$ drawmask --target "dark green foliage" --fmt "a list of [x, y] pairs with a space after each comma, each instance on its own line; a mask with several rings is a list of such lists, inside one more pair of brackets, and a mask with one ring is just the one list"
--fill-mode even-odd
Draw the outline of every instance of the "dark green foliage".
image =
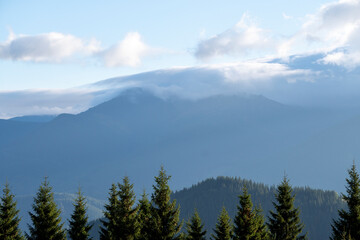
[[178, 206], [176, 206], [176, 200], [171, 201], [170, 198], [171, 191], [168, 182], [170, 178], [166, 173], [162, 166], [159, 174], [155, 179], [155, 185], [153, 185], [153, 189], [151, 209], [151, 230], [152, 228], [150, 239], [165, 240], [169, 240], [174, 239], [181, 229], [181, 224], [179, 224], [179, 218], [180, 210]]
[[332, 227], [333, 232], [331, 239], [338, 240], [343, 239], [345, 235], [348, 239], [350, 237], [353, 239], [360, 239], [360, 180], [359, 175], [356, 169], [355, 162], [348, 171], [349, 176], [346, 180], [347, 184], [346, 189], [347, 195], [342, 194], [342, 198], [347, 204], [348, 211], [343, 209], [339, 211], [339, 219], [334, 221]]
[[211, 235], [214, 240], [229, 240], [232, 238], [233, 230], [232, 223], [227, 211], [226, 211], [225, 207], [223, 207], [217, 222], [214, 230], [214, 234]]
[[[181, 206], [181, 212], [180, 219], [188, 219], [193, 213], [193, 208], [197, 209], [204, 223], [206, 229], [209, 231], [215, 226], [218, 215], [218, 209], [225, 206], [231, 218], [234, 218], [237, 212], [237, 205], [239, 201], [238, 196], [242, 194], [243, 186], [246, 185], [254, 204], [262, 207], [265, 216], [273, 209], [272, 201], [275, 201], [274, 196], [276, 192], [276, 187], [238, 178], [224, 177], [217, 178], [211, 178], [194, 185], [190, 188], [186, 188], [172, 195], [172, 199], [176, 199]], [[331, 219], [338, 216], [337, 210], [346, 206], [336, 192], [332, 191], [326, 191], [300, 187], [294, 187], [294, 193], [296, 194], [295, 205], [301, 209], [300, 216], [305, 224], [304, 232], [308, 232], [309, 239], [314, 240], [321, 240], [329, 238], [331, 231]]]
[[192, 216], [190, 220], [187, 224], [187, 240], [205, 240], [206, 232], [206, 230], [204, 230], [204, 226], [201, 221], [201, 219], [196, 209], [195, 212], [193, 216]]
[[144, 192], [141, 199], [139, 200], [138, 211], [138, 218], [139, 226], [140, 230], [139, 231], [138, 240], [150, 240], [151, 224], [150, 226], [151, 211], [150, 207], [151, 207], [150, 203], [145, 192], [144, 190]]
[[103, 227], [101, 227], [100, 235], [100, 239], [105, 240], [131, 240], [135, 239], [139, 232], [139, 225], [137, 219], [137, 213], [138, 209], [134, 207], [135, 201], [135, 195], [133, 189], [133, 185], [129, 183], [129, 178], [125, 177], [122, 184], [118, 184], [119, 191], [116, 185], [112, 184], [109, 195], [108, 199], [109, 203], [105, 205], [105, 211], [104, 213], [105, 219], [101, 220]]
[[275, 240], [292, 240], [301, 239], [304, 237], [299, 237], [299, 234], [303, 231], [304, 226], [301, 222], [299, 215], [300, 213], [300, 209], [294, 207], [294, 203], [295, 197], [292, 193], [293, 191], [288, 179], [284, 177], [283, 181], [277, 188], [277, 192], [275, 196], [276, 200], [273, 204], [275, 208], [275, 212], [270, 210], [270, 215], [268, 225], [270, 232], [271, 238]]
[[60, 211], [57, 207], [54, 201], [54, 197], [52, 191], [52, 189], [49, 185], [46, 177], [44, 181], [40, 187], [34, 200], [33, 209], [33, 213], [29, 212], [32, 221], [32, 225], [33, 226], [29, 225], [29, 234], [26, 234], [26, 237], [31, 240], [62, 240], [66, 239], [66, 233], [61, 222]]
[[[216, 224], [218, 215], [217, 209], [225, 206], [228, 211], [231, 218], [234, 218], [237, 212], [238, 197], [242, 192], [245, 184], [254, 204], [263, 207], [263, 214], [268, 214], [273, 208], [272, 201], [275, 201], [276, 187], [237, 178], [225, 177], [219, 177], [215, 179], [211, 178], [194, 185], [190, 188], [186, 188], [173, 194], [171, 198], [176, 200], [181, 206], [181, 212], [180, 219], [189, 219], [192, 215], [195, 207], [200, 215], [204, 224], [204, 228], [208, 231], [208, 238], [210, 235], [209, 233]], [[314, 240], [321, 240], [329, 237], [331, 228], [331, 219], [338, 217], [337, 210], [346, 207], [344, 203], [338, 195], [333, 191], [314, 190], [307, 187], [305, 188], [295, 187], [294, 190], [296, 197], [294, 204], [301, 209], [300, 215], [306, 226], [304, 232], [309, 231], [309, 239]], [[94, 222], [94, 226], [92, 230], [94, 239], [98, 239], [97, 232], [101, 224], [98, 220]], [[254, 211], [260, 211], [256, 207]], [[262, 222], [265, 218], [260, 218]]]
[[4, 189], [3, 190], [3, 196], [1, 197], [0, 212], [0, 239], [3, 240], [20, 240], [24, 239], [20, 231], [19, 226], [20, 218], [18, 217], [19, 211], [16, 206], [17, 204], [15, 200], [14, 199], [14, 195], [10, 193], [10, 191], [9, 184], [6, 184]]
[[92, 227], [92, 226], [88, 224], [88, 217], [86, 213], [86, 201], [83, 195], [82, 194], [80, 189], [79, 189], [77, 198], [75, 200], [74, 206], [74, 210], [69, 221], [70, 228], [68, 232], [69, 236], [72, 240], [88, 240], [92, 239], [89, 236], [89, 232]]
[[263, 240], [264, 239], [268, 239], [268, 231], [267, 227], [265, 223], [264, 214], [263, 216], [262, 209], [259, 207], [255, 207], [255, 212], [257, 228], [256, 234], [254, 239], [259, 239]]
[[137, 213], [138, 209], [134, 207], [135, 201], [135, 194], [133, 190], [133, 184], [130, 184], [128, 177], [125, 177], [122, 184], [118, 184], [119, 190], [118, 194], [120, 199], [118, 207], [118, 219], [116, 231], [116, 239], [123, 240], [134, 240], [138, 234], [139, 230], [139, 225], [137, 219]]
[[118, 219], [118, 212], [119, 204], [118, 193], [117, 188], [115, 184], [112, 184], [112, 186], [110, 189], [108, 200], [108, 204], [105, 205], [105, 209], [104, 214], [105, 219], [101, 220], [102, 226], [103, 225], [100, 229], [100, 239], [103, 240], [114, 240], [115, 238], [115, 234], [114, 236], [117, 227]]
[[248, 192], [246, 187], [244, 187], [242, 195], [239, 196], [240, 200], [240, 203], [237, 207], [238, 210], [234, 220], [234, 233], [233, 240], [260, 240], [265, 239], [267, 234], [265, 225], [264, 224], [264, 219], [261, 213], [261, 209], [259, 208], [254, 209], [253, 204], [251, 200], [251, 196]]

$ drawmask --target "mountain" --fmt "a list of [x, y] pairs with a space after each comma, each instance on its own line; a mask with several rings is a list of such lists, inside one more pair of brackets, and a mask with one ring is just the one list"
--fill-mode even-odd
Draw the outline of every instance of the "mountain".
[[[274, 196], [276, 192], [276, 187], [239, 178], [223, 177], [217, 177], [204, 180], [192, 186], [173, 193], [172, 196], [180, 206], [180, 218], [185, 222], [193, 215], [195, 207], [196, 208], [204, 224], [209, 236], [215, 226], [217, 219], [222, 207], [225, 206], [232, 219], [235, 216], [239, 202], [238, 196], [242, 193], [243, 186], [246, 185], [253, 201], [254, 205], [261, 205], [265, 216], [269, 215], [269, 210], [274, 210], [272, 201], [275, 201]], [[326, 191], [300, 187], [294, 187], [294, 194], [296, 194], [295, 206], [300, 208], [301, 212], [301, 218], [305, 225], [305, 230], [308, 234], [309, 239], [316, 240], [326, 239], [330, 236], [331, 230], [332, 219], [337, 218], [338, 214], [337, 210], [345, 207], [344, 203], [336, 192], [332, 191]], [[93, 222], [95, 227], [91, 231], [94, 239], [99, 239], [98, 231], [100, 224], [99, 220]]]
[[30, 134], [37, 129], [42, 125], [41, 123], [33, 122], [19, 122], [10, 120], [6, 120], [0, 119], [0, 147], [4, 146], [11, 143], [11, 142], [24, 136]]
[[[259, 95], [240, 94], [232, 95], [219, 95], [197, 100], [188, 100], [174, 97], [160, 98], [144, 90], [136, 88], [127, 91], [115, 98], [77, 115], [61, 114], [51, 121], [43, 124], [36, 131], [18, 138], [12, 144], [0, 148], [0, 159], [4, 159], [4, 165], [0, 170], [0, 181], [5, 182], [7, 178], [18, 193], [31, 194], [36, 191], [37, 181], [48, 175], [57, 192], [74, 192], [74, 184], [80, 184], [89, 195], [100, 198], [106, 197], [106, 190], [113, 182], [117, 182], [125, 175], [131, 176], [138, 193], [144, 188], [150, 188], [149, 180], [155, 175], [162, 163], [175, 180], [174, 190], [206, 178], [220, 175], [241, 176], [269, 183], [276, 183], [279, 176], [293, 164], [290, 159], [278, 158], [274, 157], [308, 138], [318, 131], [338, 122], [346, 116], [325, 111], [311, 110], [284, 105]], [[303, 174], [300, 172], [293, 173], [295, 179]]]
[[57, 116], [55, 115], [26, 115], [28, 116], [23, 116], [11, 118], [10, 120], [14, 121], [23, 122], [33, 122], [42, 123], [49, 122], [55, 118]]

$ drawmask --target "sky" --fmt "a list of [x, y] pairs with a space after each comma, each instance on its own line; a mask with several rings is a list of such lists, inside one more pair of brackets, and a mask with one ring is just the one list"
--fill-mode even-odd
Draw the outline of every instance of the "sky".
[[[6, 118], [12, 115], [47, 113], [43, 110], [26, 112], [19, 111], [10, 113], [2, 106], [11, 101], [13, 108], [17, 108], [16, 102], [27, 102], [35, 97], [37, 102], [41, 101], [41, 96], [52, 96], [53, 104], [48, 112], [72, 112], [68, 105], [60, 103], [60, 99], [69, 98], [69, 94], [81, 92], [81, 99], [91, 99], [87, 92], [80, 87], [105, 79], [156, 70], [184, 67], [221, 66], [233, 63], [263, 62], [276, 58], [286, 59], [292, 55], [303, 55], [322, 52], [324, 56], [318, 60], [324, 64], [340, 66], [350, 71], [357, 67], [360, 63], [360, 0], [340, 0], [336, 1], [314, 0], [299, 0], [287, 1], [283, 0], [265, 1], [261, 0], [243, 1], [235, 0], [215, 1], [207, 0], [189, 1], [185, 0], [163, 1], [65, 1], [27, 1], [13, 0], [0, 2], [0, 102], [0, 118]], [[288, 65], [281, 66], [287, 71]]]

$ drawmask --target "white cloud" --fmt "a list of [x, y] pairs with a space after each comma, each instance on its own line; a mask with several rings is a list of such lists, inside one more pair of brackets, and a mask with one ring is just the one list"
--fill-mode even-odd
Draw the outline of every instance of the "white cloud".
[[239, 22], [232, 28], [224, 32], [205, 40], [201, 41], [198, 45], [195, 54], [196, 57], [203, 60], [209, 59], [217, 56], [228, 55], [245, 55], [249, 54], [254, 51], [262, 51], [269, 50], [274, 45], [268, 31], [258, 27], [250, 18], [248, 14], [244, 14]]
[[87, 43], [80, 39], [72, 35], [53, 32], [31, 36], [23, 35], [16, 36], [11, 32], [8, 41], [0, 43], [0, 58], [5, 59], [9, 59], [19, 61], [48, 62], [61, 62], [64, 60], [77, 54], [91, 54], [99, 50], [98, 42], [94, 40]]
[[[279, 47], [278, 52], [283, 56], [291, 54], [298, 53], [305, 50], [310, 52], [315, 51], [328, 53], [323, 60], [322, 63], [329, 64], [336, 64], [352, 68], [360, 64], [358, 56], [360, 53], [360, 0], [340, 0], [336, 2], [325, 4], [314, 14], [306, 16], [306, 19], [300, 31], [292, 37], [283, 42]], [[334, 51], [340, 48], [346, 49], [342, 52]]]
[[141, 64], [142, 58], [152, 53], [153, 49], [146, 45], [143, 41], [140, 34], [136, 32], [132, 32], [127, 34], [123, 40], [114, 46], [107, 49], [99, 54], [103, 60], [106, 66], [110, 67], [121, 66], [129, 66], [133, 67], [137, 66]]
[[117, 44], [109, 48], [103, 48], [98, 40], [94, 39], [86, 41], [72, 35], [54, 32], [35, 35], [16, 35], [10, 32], [8, 40], [0, 44], [0, 59], [7, 59], [17, 61], [44, 62], [57, 63], [61, 63], [67, 60], [78, 57], [83, 58], [95, 58], [108, 67], [126, 66], [135, 67], [141, 64], [144, 57], [151, 55], [155, 55], [164, 52], [151, 47], [145, 44], [142, 39], [140, 34], [136, 32], [132, 32], [127, 34], [124, 39]]

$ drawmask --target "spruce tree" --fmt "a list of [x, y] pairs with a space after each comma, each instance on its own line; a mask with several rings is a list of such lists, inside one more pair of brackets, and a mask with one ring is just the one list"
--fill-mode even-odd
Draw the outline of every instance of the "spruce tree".
[[349, 176], [346, 180], [347, 184], [346, 189], [347, 195], [342, 194], [343, 200], [347, 203], [348, 209], [347, 211], [343, 209], [339, 211], [339, 219], [333, 221], [332, 230], [332, 234], [331, 239], [336, 240], [342, 239], [346, 236], [351, 236], [352, 239], [360, 239], [360, 180], [359, 175], [356, 169], [355, 162], [352, 166], [348, 171]]
[[92, 226], [88, 224], [88, 217], [86, 213], [87, 208], [86, 207], [86, 202], [85, 198], [82, 194], [80, 189], [79, 189], [77, 194], [77, 198], [75, 200], [74, 206], [74, 210], [69, 221], [69, 226], [70, 228], [68, 232], [69, 236], [72, 240], [91, 240], [89, 232], [92, 227]]
[[248, 192], [246, 187], [244, 187], [242, 195], [239, 196], [239, 203], [240, 203], [237, 207], [237, 213], [234, 220], [234, 233], [233, 240], [261, 240], [266, 238], [266, 228], [264, 224], [264, 220], [260, 208], [253, 208], [253, 204], [251, 200], [251, 196]]
[[175, 239], [177, 235], [181, 229], [181, 224], [179, 224], [179, 216], [180, 212], [179, 208], [176, 204], [175, 200], [171, 201], [170, 198], [171, 191], [168, 182], [170, 178], [166, 173], [162, 166], [159, 174], [155, 179], [155, 185], [153, 185], [154, 191], [152, 195], [151, 214], [151, 230], [150, 239], [165, 240], [170, 240]]
[[138, 213], [139, 231], [138, 240], [150, 240], [150, 236], [151, 228], [150, 222], [151, 214], [150, 203], [147, 197], [147, 195], [144, 190], [144, 193], [142, 194], [142, 198], [139, 200], [138, 209]]
[[0, 212], [0, 239], [5, 240], [20, 240], [24, 239], [19, 228], [19, 225], [20, 219], [18, 215], [19, 211], [16, 206], [17, 204], [15, 200], [14, 199], [14, 195], [10, 193], [9, 183], [6, 183], [5, 187], [3, 190], [3, 196], [1, 197]]
[[116, 229], [117, 229], [119, 207], [119, 196], [116, 185], [112, 183], [112, 187], [110, 189], [108, 200], [108, 204], [105, 205], [104, 217], [105, 219], [104, 220], [100, 220], [102, 224], [100, 228], [100, 239], [103, 240], [113, 240], [117, 239], [115, 233]]
[[138, 209], [134, 207], [135, 201], [135, 194], [133, 190], [133, 184], [130, 184], [128, 177], [125, 177], [122, 184], [118, 184], [119, 190], [119, 197], [120, 199], [118, 209], [118, 219], [116, 231], [117, 239], [122, 240], [134, 240], [138, 234], [139, 230], [139, 225], [137, 219], [137, 213]]
[[223, 207], [215, 227], [214, 232], [216, 234], [212, 234], [212, 239], [217, 240], [230, 240], [232, 237], [233, 233], [233, 229], [230, 217], [229, 217], [228, 213], [225, 208], [226, 207]]
[[60, 214], [61, 212], [54, 201], [54, 197], [52, 191], [52, 189], [49, 185], [46, 177], [44, 181], [40, 187], [34, 200], [33, 209], [33, 213], [29, 212], [32, 222], [32, 226], [28, 225], [30, 234], [26, 234], [26, 237], [31, 240], [66, 240], [66, 233], [61, 222]]
[[271, 238], [275, 240], [287, 240], [306, 239], [306, 235], [304, 236], [299, 236], [305, 226], [302, 224], [299, 216], [300, 212], [299, 208], [295, 208], [294, 205], [295, 196], [292, 193], [292, 189], [286, 176], [285, 176], [281, 184], [277, 188], [277, 192], [275, 196], [277, 203], [273, 202], [275, 208], [275, 212], [270, 210], [270, 215], [268, 225], [270, 232]]
[[206, 230], [203, 230], [204, 226], [201, 221], [201, 219], [196, 209], [195, 212], [193, 216], [192, 216], [190, 220], [187, 224], [187, 240], [205, 240], [206, 232]]

